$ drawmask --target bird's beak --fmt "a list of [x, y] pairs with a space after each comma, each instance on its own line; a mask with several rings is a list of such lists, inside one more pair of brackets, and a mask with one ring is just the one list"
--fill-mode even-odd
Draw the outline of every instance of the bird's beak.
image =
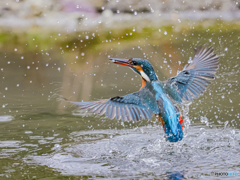
[[128, 59], [121, 59], [113, 58], [108, 59], [110, 60], [114, 63], [126, 66], [131, 66], [131, 65], [128, 61], [130, 60]]

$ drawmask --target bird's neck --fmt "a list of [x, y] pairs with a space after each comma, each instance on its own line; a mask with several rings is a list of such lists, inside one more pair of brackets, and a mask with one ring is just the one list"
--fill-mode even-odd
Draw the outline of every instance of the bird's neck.
[[[155, 73], [154, 72], [149, 75], [151, 76], [147, 76], [150, 78], [147, 78], [151, 81], [150, 82], [158, 80], [158, 79]], [[141, 89], [146, 86], [147, 81], [142, 77], [142, 85], [140, 89]]]
[[144, 70], [142, 68], [136, 72], [141, 76], [142, 80], [142, 85], [140, 89], [141, 89], [146, 86], [146, 83], [149, 82], [155, 81], [159, 79], [158, 78], [155, 73], [153, 68], [151, 67], [152, 68], [148, 68]]
[[150, 72], [149, 77], [150, 81], [154, 81], [158, 80], [158, 78], [153, 70], [152, 72], [151, 70], [151, 74]]
[[149, 81], [149, 82], [158, 80], [158, 78], [155, 73], [154, 69], [151, 67], [144, 70], [145, 75], [148, 77], [148, 80], [146, 79], [142, 76], [145, 80]]
[[149, 71], [145, 73], [146, 72], [141, 72], [141, 74], [142, 78], [149, 82], [155, 81], [159, 79], [158, 78], [155, 73], [154, 70], [150, 70], [152, 71]]

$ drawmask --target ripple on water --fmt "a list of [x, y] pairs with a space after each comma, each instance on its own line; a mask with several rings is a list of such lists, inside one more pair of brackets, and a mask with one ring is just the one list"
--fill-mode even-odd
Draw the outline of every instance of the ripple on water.
[[4, 115], [0, 116], [0, 122], [6, 122], [11, 121], [15, 118], [13, 116], [7, 115]]
[[217, 128], [213, 129], [197, 127], [190, 127], [186, 136], [181, 142], [175, 143], [166, 142], [163, 138], [163, 133], [159, 131], [158, 127], [147, 126], [141, 128], [125, 130], [109, 130], [72, 132], [70, 136], [75, 142], [74, 144], [62, 145], [53, 148], [54, 152], [46, 156], [36, 156], [26, 157], [31, 159], [31, 162], [39, 163], [56, 169], [65, 175], [85, 175], [96, 176], [119, 177], [147, 177], [151, 178], [156, 177], [169, 177], [177, 173], [184, 174], [184, 177], [190, 177], [209, 176], [210, 172], [232, 171], [237, 172], [240, 170], [239, 165], [240, 153], [240, 135], [239, 130]]
[[21, 145], [22, 141], [17, 141], [11, 140], [13, 141], [0, 141], [0, 158], [2, 158], [11, 157], [11, 156], [16, 154], [21, 151], [27, 151], [27, 148], [23, 147], [21, 147]]

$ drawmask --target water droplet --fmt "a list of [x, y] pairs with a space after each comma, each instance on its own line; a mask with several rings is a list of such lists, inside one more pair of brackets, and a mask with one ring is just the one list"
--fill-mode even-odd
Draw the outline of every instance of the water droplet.
[[30, 131], [25, 131], [25, 134], [32, 134], [34, 132]]
[[27, 66], [27, 69], [30, 69], [30, 66]]
[[84, 56], [86, 54], [83, 52], [82, 51], [81, 56]]
[[164, 35], [167, 35], [167, 31], [164, 31]]
[[15, 48], [14, 51], [17, 51], [17, 48]]

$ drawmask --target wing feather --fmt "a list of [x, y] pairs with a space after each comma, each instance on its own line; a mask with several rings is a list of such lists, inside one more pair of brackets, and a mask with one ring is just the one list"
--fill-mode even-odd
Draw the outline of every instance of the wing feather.
[[142, 110], [137, 107], [136, 108], [138, 114], [139, 114], [141, 121], [143, 119], [147, 119], [143, 113]]
[[129, 122], [130, 120], [131, 122], [132, 118], [129, 108], [125, 106], [125, 111]]
[[215, 78], [215, 74], [218, 68], [219, 62], [219, 57], [215, 54], [214, 53], [212, 48], [207, 48], [203, 46], [200, 47], [196, 49], [196, 54], [191, 64], [190, 64], [180, 72], [177, 76], [173, 77], [168, 80], [164, 82], [164, 86], [163, 86], [166, 93], [174, 100], [178, 103], [181, 104], [183, 100], [188, 101], [192, 101], [200, 96], [206, 89], [210, 83], [210, 80], [212, 80]]
[[141, 120], [140, 115], [139, 111], [138, 113], [136, 106], [135, 109], [133, 106], [134, 115], [135, 113], [136, 119], [137, 121]]
[[123, 105], [120, 106], [121, 120], [126, 121], [127, 121], [126, 115], [125, 117], [123, 114], [127, 114], [125, 112], [125, 109]]
[[151, 119], [152, 113], [152, 111], [145, 106], [141, 101], [141, 98], [136, 94], [138, 93], [133, 93], [125, 96], [119, 97], [119, 96], [109, 99], [105, 99], [96, 101], [86, 102], [71, 102], [74, 104], [80, 107], [80, 109], [91, 112], [98, 115], [104, 115], [105, 113], [105, 117], [112, 119], [116, 119], [126, 121], [138, 121], [142, 119]]
[[133, 119], [137, 120], [137, 116], [136, 116], [135, 112], [132, 107], [128, 108], [130, 109], [132, 116]]
[[110, 114], [110, 119], [114, 119], [116, 115], [116, 106], [113, 105], [112, 107], [111, 116]]
[[102, 115], [106, 113], [106, 110], [108, 106], [108, 104], [104, 104], [104, 107], [99, 114], [100, 115]]

